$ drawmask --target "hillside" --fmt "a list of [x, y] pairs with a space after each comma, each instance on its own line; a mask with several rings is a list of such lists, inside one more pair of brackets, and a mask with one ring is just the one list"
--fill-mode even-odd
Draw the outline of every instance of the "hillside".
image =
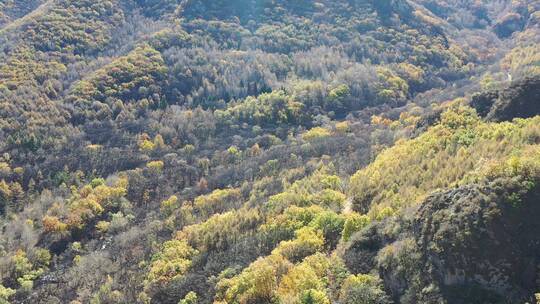
[[536, 222], [540, 192], [540, 2], [533, 0], [474, 1], [390, 0], [55, 0], [25, 1], [0, 0], [0, 303], [240, 303], [340, 303], [534, 303], [540, 290], [540, 228]]

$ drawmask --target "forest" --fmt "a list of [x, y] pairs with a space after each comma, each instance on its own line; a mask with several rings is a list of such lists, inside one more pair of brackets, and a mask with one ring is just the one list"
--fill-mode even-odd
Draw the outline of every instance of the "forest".
[[540, 123], [540, 1], [534, 0], [102, 0], [0, 0], [0, 303], [117, 304], [126, 303], [157, 304], [472, 304], [540, 303]]

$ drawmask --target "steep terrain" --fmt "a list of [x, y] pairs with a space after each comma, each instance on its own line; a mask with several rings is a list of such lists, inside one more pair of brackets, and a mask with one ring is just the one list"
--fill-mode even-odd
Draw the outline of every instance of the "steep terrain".
[[540, 196], [540, 46], [540, 2], [535, 0], [471, 1], [391, 0], [218, 0], [73, 0], [21, 1], [0, 0], [0, 303], [343, 303], [532, 303], [540, 289], [540, 228], [536, 221]]

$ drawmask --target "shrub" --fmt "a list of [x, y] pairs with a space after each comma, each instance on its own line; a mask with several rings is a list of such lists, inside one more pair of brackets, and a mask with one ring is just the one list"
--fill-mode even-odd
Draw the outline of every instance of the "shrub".
[[306, 141], [312, 141], [328, 137], [331, 135], [331, 132], [327, 129], [320, 127], [316, 127], [311, 129], [303, 134], [302, 133], [302, 138]]
[[353, 212], [351, 213], [346, 215], [346, 219], [344, 225], [342, 235], [342, 237], [344, 241], [348, 241], [350, 238], [354, 233], [359, 231], [370, 223], [370, 219], [368, 216], [364, 215], [360, 215], [359, 213]]
[[369, 275], [358, 274], [360, 275], [351, 275], [345, 280], [341, 289], [339, 299], [341, 304], [382, 304], [391, 303], [390, 299], [384, 291], [381, 280], [379, 278]]
[[324, 242], [324, 238], [321, 231], [314, 229], [310, 227], [305, 227], [296, 231], [296, 238], [292, 240], [288, 241], [284, 241], [280, 243], [276, 249], [271, 253], [281, 255], [293, 263], [301, 261], [302, 259], [315, 253], [323, 249]]
[[166, 284], [172, 280], [180, 278], [188, 271], [192, 264], [192, 258], [199, 253], [184, 241], [176, 240], [172, 240], [164, 243], [160, 252], [153, 257], [147, 277], [147, 285], [160, 284]]

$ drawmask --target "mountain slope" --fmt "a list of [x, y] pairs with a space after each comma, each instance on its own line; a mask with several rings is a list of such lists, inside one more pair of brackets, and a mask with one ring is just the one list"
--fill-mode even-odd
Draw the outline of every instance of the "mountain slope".
[[532, 301], [539, 288], [536, 269], [538, 263], [537, 228], [539, 118], [538, 113], [538, 1], [433, 1], [425, 0], [283, 1], [279, 0], [183, 1], [98, 0], [0, 1], [0, 303], [483, 303]]

